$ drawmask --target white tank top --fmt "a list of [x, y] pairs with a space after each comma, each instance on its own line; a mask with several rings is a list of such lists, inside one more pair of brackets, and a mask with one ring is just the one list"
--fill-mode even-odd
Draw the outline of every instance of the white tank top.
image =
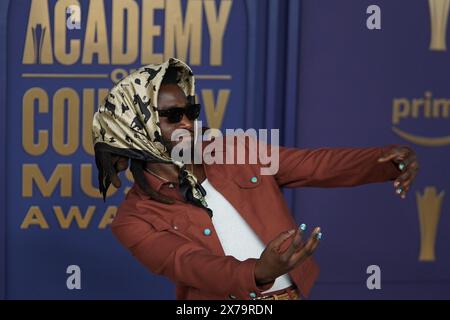
[[[211, 185], [206, 178], [201, 184], [207, 193], [205, 198], [209, 207], [213, 212], [212, 222], [216, 231], [226, 256], [232, 256], [241, 261], [251, 258], [258, 258], [266, 247], [253, 230], [237, 211], [226, 198]], [[276, 279], [273, 286], [263, 293], [281, 290], [292, 285], [292, 282], [288, 274], [284, 274]]]

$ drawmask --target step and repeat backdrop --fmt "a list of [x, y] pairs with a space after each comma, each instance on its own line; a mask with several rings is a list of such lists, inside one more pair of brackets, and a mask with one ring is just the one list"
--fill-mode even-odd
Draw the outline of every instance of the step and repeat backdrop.
[[[0, 289], [3, 297], [9, 299], [171, 299], [175, 297], [174, 286], [166, 279], [149, 273], [115, 239], [108, 228], [132, 182], [129, 172], [121, 176], [123, 186], [118, 190], [111, 188], [105, 203], [97, 188], [97, 170], [94, 163], [91, 127], [93, 113], [115, 83], [140, 66], [176, 57], [185, 61], [192, 67], [197, 81], [197, 98], [203, 106], [201, 119], [208, 127], [221, 128], [280, 128], [281, 144], [299, 148], [380, 146], [395, 143], [411, 145], [418, 153], [422, 171], [405, 201], [396, 197], [390, 183], [351, 188], [286, 190], [286, 198], [298, 222], [322, 226], [325, 238], [316, 254], [323, 271], [311, 298], [450, 298], [450, 222], [447, 190], [450, 186], [449, 113], [450, 53], [447, 49], [447, 24], [450, 0], [410, 1], [246, 0], [20, 0], [1, 2], [1, 83], [2, 155], [0, 276]], [[379, 276], [381, 287], [370, 285], [373, 275]]]
[[[322, 225], [326, 235], [317, 256], [322, 266], [320, 281], [313, 294], [314, 298], [394, 299], [399, 298], [450, 298], [450, 214], [449, 192], [450, 182], [450, 109], [449, 73], [450, 61], [448, 19], [450, 1], [444, 0], [418, 1], [302, 1], [300, 83], [297, 130], [297, 145], [301, 147], [333, 146], [363, 146], [397, 144], [407, 144], [417, 152], [421, 168], [414, 185], [404, 201], [396, 196], [390, 183], [338, 190], [297, 190], [296, 211], [307, 220]], [[367, 290], [373, 285], [378, 270], [381, 280], [379, 289]]]

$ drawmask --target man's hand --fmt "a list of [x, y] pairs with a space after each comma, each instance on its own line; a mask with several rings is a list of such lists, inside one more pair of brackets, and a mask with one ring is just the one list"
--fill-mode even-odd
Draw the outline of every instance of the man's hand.
[[[255, 278], [257, 285], [262, 285], [267, 284], [273, 281], [278, 277], [292, 270], [308, 257], [313, 254], [318, 245], [322, 235], [319, 227], [315, 228], [306, 244], [302, 244], [302, 229], [295, 229], [281, 233], [276, 238], [269, 242], [266, 248], [257, 262], [255, 268]], [[290, 238], [293, 239], [287, 249], [282, 250], [283, 243]]]
[[416, 153], [410, 148], [406, 146], [402, 146], [398, 147], [394, 147], [379, 158], [377, 162], [382, 162], [393, 161], [402, 173], [398, 176], [394, 182], [394, 187], [397, 194], [403, 199], [406, 197], [406, 194], [410, 187], [418, 172], [419, 168], [419, 164], [417, 160]]

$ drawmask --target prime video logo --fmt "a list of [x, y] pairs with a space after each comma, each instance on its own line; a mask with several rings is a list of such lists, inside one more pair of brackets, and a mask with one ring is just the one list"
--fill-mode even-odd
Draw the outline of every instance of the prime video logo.
[[219, 129], [212, 129], [202, 130], [202, 121], [195, 121], [193, 132], [186, 129], [178, 129], [174, 130], [171, 136], [171, 141], [178, 142], [171, 150], [171, 158], [176, 161], [186, 164], [199, 164], [204, 163], [208, 165], [215, 164], [256, 164], [260, 165], [260, 175], [274, 175], [278, 172], [279, 166], [279, 129], [260, 129], [258, 130], [250, 128], [245, 131], [242, 129], [225, 129], [225, 137]]

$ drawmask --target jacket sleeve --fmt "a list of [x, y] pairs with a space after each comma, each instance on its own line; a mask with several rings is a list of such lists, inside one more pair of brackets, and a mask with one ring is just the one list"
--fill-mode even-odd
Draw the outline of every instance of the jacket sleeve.
[[317, 187], [347, 187], [370, 183], [394, 180], [400, 173], [393, 162], [387, 162], [381, 163], [377, 162], [378, 158], [393, 146], [388, 146], [383, 148], [332, 148], [310, 149], [279, 148], [279, 169], [275, 176], [278, 184], [283, 187], [300, 187], [304, 186]]
[[257, 259], [248, 259], [244, 261], [240, 261], [230, 256], [218, 256], [211, 253], [208, 249], [169, 229], [163, 230], [156, 228], [147, 222], [135, 217], [129, 217], [128, 221], [122, 221], [111, 226], [114, 234], [125, 247], [147, 268], [155, 274], [166, 276], [176, 284], [195, 288], [216, 295], [225, 299], [232, 295], [239, 299], [248, 299], [253, 298], [253, 292], [257, 296], [271, 287], [273, 283], [257, 287], [254, 276], [254, 270]]

